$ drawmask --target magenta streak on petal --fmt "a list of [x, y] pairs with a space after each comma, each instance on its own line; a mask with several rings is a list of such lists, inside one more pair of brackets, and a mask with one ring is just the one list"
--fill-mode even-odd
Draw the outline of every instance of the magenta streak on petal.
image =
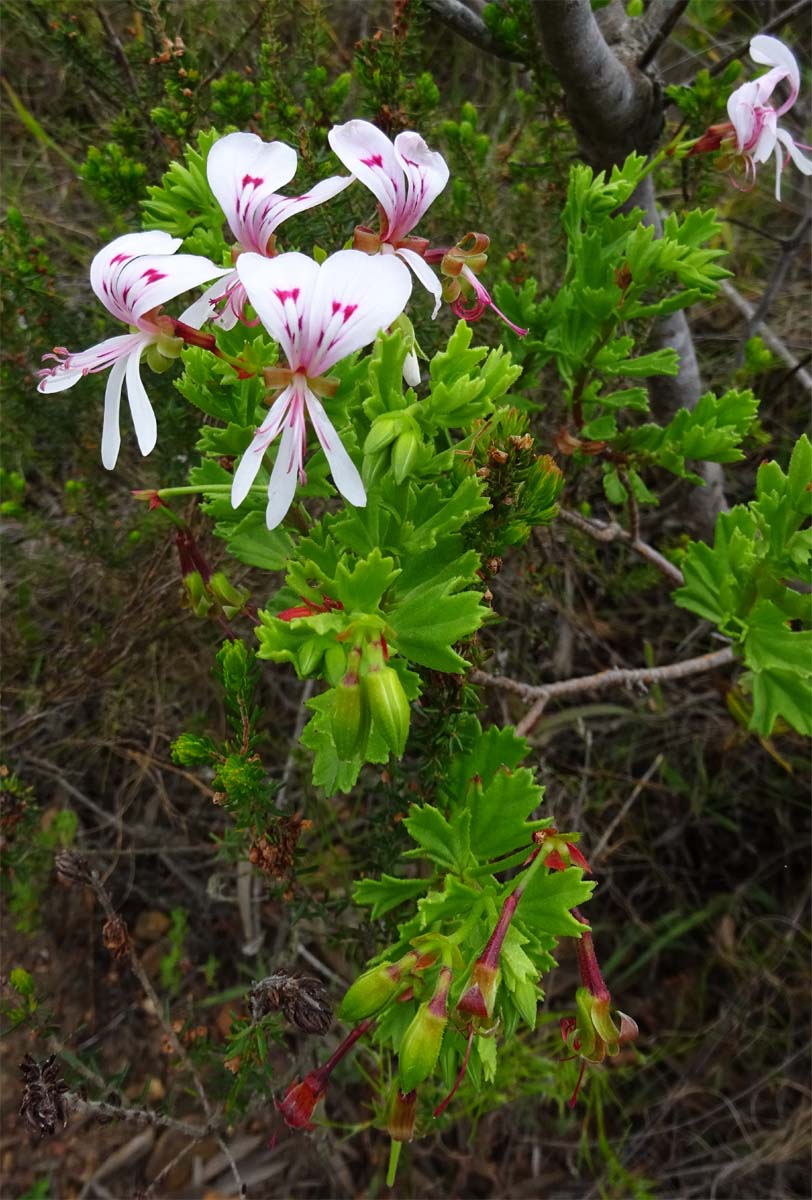
[[119, 263], [124, 263], [134, 256], [120, 252], [111, 259], [109, 264], [111, 267]]
[[341, 307], [341, 302], [337, 300], [332, 300], [332, 314], [335, 315], [340, 311]]
[[284, 304], [288, 299], [292, 299], [295, 303], [298, 299], [301, 290], [297, 287], [290, 290], [275, 289], [275, 293], [280, 303]]
[[346, 323], [351, 317], [356, 310], [358, 306], [357, 304], [352, 304], [350, 305], [345, 305], [343, 311], [343, 323]]
[[373, 154], [369, 159], [361, 159], [361, 162], [365, 165], [371, 168], [375, 167], [383, 169], [382, 155], [378, 154]]
[[250, 184], [256, 188], [262, 185], [265, 179], [258, 177], [252, 177], [247, 174], [242, 178], [241, 187], [244, 189]]
[[166, 278], [166, 274], [158, 271], [156, 268], [149, 268], [143, 272], [140, 278], [146, 280], [147, 284], [152, 284]]

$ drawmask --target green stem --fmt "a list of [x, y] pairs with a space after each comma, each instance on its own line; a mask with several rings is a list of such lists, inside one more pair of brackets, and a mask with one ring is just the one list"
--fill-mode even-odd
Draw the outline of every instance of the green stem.
[[402, 1142], [394, 1140], [390, 1141], [390, 1151], [386, 1182], [387, 1187], [392, 1188], [395, 1183], [399, 1159], [402, 1147]]

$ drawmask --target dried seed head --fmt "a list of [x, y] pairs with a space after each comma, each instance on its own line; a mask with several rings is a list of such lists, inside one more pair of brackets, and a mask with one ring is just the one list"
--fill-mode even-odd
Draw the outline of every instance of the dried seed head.
[[104, 946], [117, 962], [127, 958], [130, 952], [130, 939], [126, 923], [119, 917], [113, 917], [108, 920], [103, 927], [102, 933]]
[[27, 1053], [19, 1066], [25, 1086], [19, 1111], [33, 1132], [40, 1137], [52, 1136], [58, 1128], [64, 1128], [67, 1122], [67, 1106], [64, 1096], [68, 1086], [59, 1077], [59, 1068], [53, 1054], [40, 1065]]
[[92, 880], [92, 869], [86, 859], [76, 851], [62, 850], [55, 857], [54, 864], [59, 881], [68, 886], [78, 883], [85, 884], [90, 884]]
[[255, 1024], [271, 1012], [281, 1011], [290, 1022], [303, 1032], [322, 1035], [327, 1032], [332, 1021], [332, 1009], [324, 986], [319, 979], [297, 975], [284, 968], [279, 968], [274, 974], [254, 985], [250, 993], [250, 1005], [252, 1020]]

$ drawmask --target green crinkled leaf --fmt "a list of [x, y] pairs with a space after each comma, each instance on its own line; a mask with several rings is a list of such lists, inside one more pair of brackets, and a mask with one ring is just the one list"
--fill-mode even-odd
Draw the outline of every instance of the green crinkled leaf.
[[534, 773], [525, 767], [514, 771], [502, 766], [487, 785], [469, 792], [468, 801], [472, 812], [471, 835], [471, 848], [478, 859], [484, 862], [525, 846], [529, 849], [533, 831], [551, 824], [549, 820], [529, 820], [530, 815], [541, 802], [544, 790], [535, 782]]
[[429, 885], [429, 881], [424, 879], [405, 879], [383, 874], [379, 880], [363, 879], [356, 884], [353, 894], [354, 904], [371, 907], [370, 918], [376, 920], [407, 901], [423, 895]]
[[539, 995], [537, 984], [539, 974], [538, 968], [521, 947], [529, 940], [514, 928], [510, 926], [504, 941], [499, 963], [503, 973], [503, 980], [523, 1018], [531, 1029], [535, 1028]]
[[481, 596], [474, 592], [450, 594], [447, 583], [424, 589], [398, 605], [386, 616], [392, 633], [391, 640], [396, 650], [407, 659], [435, 670], [457, 673], [467, 669], [467, 662], [452, 649], [453, 644], [472, 634], [489, 615], [489, 610], [481, 604]]
[[803, 673], [795, 670], [771, 669], [743, 677], [751, 684], [753, 699], [753, 711], [749, 726], [764, 736], [771, 734], [777, 720], [783, 719], [798, 732], [808, 737], [812, 736], [812, 672]]
[[495, 1038], [476, 1037], [474, 1041], [474, 1046], [482, 1066], [482, 1077], [485, 1082], [492, 1083], [496, 1076], [498, 1050]]
[[340, 563], [335, 573], [335, 598], [341, 601], [345, 609], [349, 611], [356, 610], [370, 614], [376, 611], [383, 595], [401, 572], [394, 567], [394, 559], [390, 557], [383, 557], [379, 549], [375, 549], [368, 557], [355, 563], [351, 571], [344, 563]]
[[[753, 606], [747, 618], [747, 629], [744, 639], [744, 655], [747, 665], [756, 672], [772, 669], [793, 672], [806, 676], [812, 675], [812, 630], [794, 631], [788, 627], [786, 616], [782, 610], [770, 600], [761, 599]], [[812, 704], [812, 692], [809, 700]]]
[[[588, 900], [595, 886], [595, 882], [585, 881], [581, 868], [568, 868], [567, 870], [550, 872], [538, 871], [530, 880], [518, 906], [516, 919], [519, 924], [533, 930], [537, 927], [549, 934], [560, 936], [579, 936], [582, 926], [571, 914], [570, 910]], [[508, 883], [505, 890], [509, 892], [514, 885]]]
[[284, 571], [293, 549], [293, 543], [289, 534], [281, 528], [267, 530], [264, 512], [254, 511], [242, 518], [228, 538], [230, 552], [240, 561], [248, 565], [272, 571]]
[[461, 873], [469, 861], [469, 837], [470, 815], [466, 812], [459, 814], [451, 823], [432, 805], [412, 805], [403, 823], [410, 836], [421, 849], [408, 851], [405, 857], [416, 857], [427, 856], [442, 869]]

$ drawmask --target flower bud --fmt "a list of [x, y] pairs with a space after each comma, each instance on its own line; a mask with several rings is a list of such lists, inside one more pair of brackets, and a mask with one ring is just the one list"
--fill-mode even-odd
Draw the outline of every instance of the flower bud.
[[184, 575], [183, 583], [188, 595], [190, 606], [198, 617], [206, 617], [211, 609], [212, 603], [200, 572], [195, 570]]
[[361, 680], [366, 700], [377, 728], [391, 751], [398, 757], [402, 756], [409, 730], [410, 720], [410, 706], [397, 673], [394, 669], [387, 666], [369, 671]]
[[393, 1141], [403, 1142], [413, 1140], [416, 1115], [417, 1094], [415, 1089], [405, 1094], [398, 1086], [394, 1088], [387, 1112], [387, 1130]]
[[342, 1020], [354, 1022], [373, 1015], [379, 1011], [403, 989], [405, 982], [404, 976], [408, 975], [419, 959], [417, 952], [411, 951], [396, 963], [382, 963], [365, 972], [354, 981], [346, 993], [337, 1013]]
[[391, 443], [401, 432], [404, 425], [405, 413], [402, 409], [398, 411], [382, 413], [375, 419], [364, 443], [363, 451], [365, 455], [374, 455]]
[[499, 981], [499, 972], [497, 968], [480, 959], [474, 965], [469, 986], [457, 1004], [457, 1010], [472, 1017], [489, 1020], [493, 1013]]
[[422, 1003], [402, 1038], [399, 1053], [399, 1076], [402, 1089], [409, 1092], [431, 1075], [437, 1063], [447, 1022], [447, 1000], [452, 974], [450, 967], [442, 967], [435, 992], [431, 999]]
[[394, 476], [397, 483], [401, 483], [411, 472], [413, 468], [422, 444], [418, 431], [414, 428], [408, 428], [399, 435], [392, 450], [391, 463]]
[[183, 347], [183, 338], [173, 337], [162, 334], [157, 341], [147, 346], [144, 356], [150, 368], [157, 373], [162, 373], [170, 368], [179, 355]]
[[226, 611], [226, 615], [230, 617], [242, 611], [249, 593], [236, 588], [231, 583], [223, 571], [216, 571], [209, 580], [209, 587], [215, 598]]
[[[350, 669], [335, 689], [335, 697], [332, 721], [332, 729], [335, 748], [339, 759], [345, 761], [364, 753], [370, 726], [370, 713], [366, 698], [351, 663]], [[352, 653], [357, 659], [357, 651]]]
[[307, 638], [297, 650], [297, 666], [299, 674], [304, 677], [310, 674], [321, 660], [323, 653], [323, 646], [319, 637]]
[[325, 676], [329, 683], [334, 686], [340, 681], [346, 669], [347, 658], [344, 650], [342, 646], [337, 643], [327, 649], [324, 656], [325, 662], [324, 666]]
[[297, 1129], [312, 1128], [311, 1118], [316, 1105], [326, 1092], [327, 1080], [322, 1071], [314, 1071], [305, 1076], [301, 1082], [294, 1081], [287, 1089], [282, 1100], [275, 1104], [288, 1127]]

